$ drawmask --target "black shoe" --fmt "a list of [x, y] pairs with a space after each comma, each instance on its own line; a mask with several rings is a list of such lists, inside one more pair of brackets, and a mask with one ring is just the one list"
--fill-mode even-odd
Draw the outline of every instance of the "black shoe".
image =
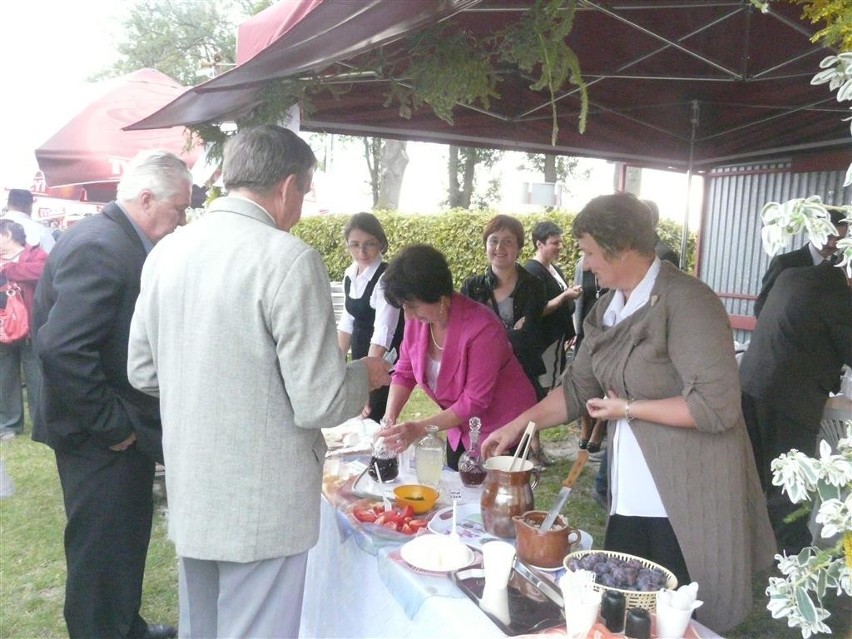
[[143, 639], [174, 639], [177, 635], [177, 629], [173, 626], [162, 624], [148, 624], [147, 628], [147, 632], [143, 635]]

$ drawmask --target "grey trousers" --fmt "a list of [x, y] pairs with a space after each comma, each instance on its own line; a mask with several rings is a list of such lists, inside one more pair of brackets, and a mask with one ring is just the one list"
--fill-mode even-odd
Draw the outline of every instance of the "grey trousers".
[[9, 430], [20, 434], [24, 427], [24, 412], [21, 370], [27, 386], [28, 403], [32, 419], [41, 388], [41, 373], [33, 345], [30, 339], [11, 344], [0, 344], [0, 430]]
[[247, 563], [221, 562], [179, 557], [179, 637], [186, 639], [240, 638], [277, 639], [298, 637], [299, 631], [308, 551], [296, 555]]

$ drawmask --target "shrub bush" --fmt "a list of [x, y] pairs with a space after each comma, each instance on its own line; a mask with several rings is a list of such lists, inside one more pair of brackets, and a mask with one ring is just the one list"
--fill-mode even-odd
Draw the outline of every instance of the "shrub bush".
[[[388, 211], [374, 212], [382, 223], [390, 245], [386, 259], [390, 260], [404, 246], [415, 243], [431, 244], [443, 252], [447, 259], [457, 288], [466, 277], [483, 272], [487, 264], [481, 233], [487, 221], [494, 216], [494, 212], [453, 209], [447, 212], [434, 215], [411, 215]], [[331, 280], [340, 281], [351, 260], [343, 241], [343, 229], [349, 215], [330, 215], [305, 218], [293, 229], [293, 233], [317, 250], [325, 261]], [[525, 242], [518, 261], [523, 265], [535, 252], [530, 237], [531, 230], [539, 221], [550, 220], [562, 228], [565, 245], [559, 263], [569, 280], [573, 279], [575, 266], [580, 254], [576, 241], [571, 234], [571, 225], [575, 214], [562, 211], [516, 215], [525, 228]], [[663, 240], [680, 253], [681, 227], [673, 221], [661, 220], [658, 231]], [[690, 236], [689, 267], [694, 265], [695, 237]]]

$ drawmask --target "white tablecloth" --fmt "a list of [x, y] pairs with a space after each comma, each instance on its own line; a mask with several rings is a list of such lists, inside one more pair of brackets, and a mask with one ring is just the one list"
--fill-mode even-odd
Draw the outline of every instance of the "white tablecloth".
[[[388, 556], [398, 550], [399, 544], [372, 537], [356, 527], [325, 498], [322, 505], [319, 543], [309, 552], [300, 637], [311, 638], [438, 638], [442, 639], [501, 638], [506, 636], [472, 601], [447, 578], [418, 575]], [[700, 625], [701, 637], [718, 639], [718, 635]]]

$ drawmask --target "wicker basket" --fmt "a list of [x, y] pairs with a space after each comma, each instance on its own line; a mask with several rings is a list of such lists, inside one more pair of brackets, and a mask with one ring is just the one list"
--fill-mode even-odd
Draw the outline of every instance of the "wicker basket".
[[[675, 590], [677, 586], [677, 579], [671, 571], [649, 560], [626, 553], [602, 550], [575, 551], [566, 556], [563, 562], [564, 567], [568, 570], [569, 559], [579, 559], [590, 554], [601, 554], [627, 561], [631, 559], [637, 560], [642, 566], [659, 570], [666, 576], [666, 589]], [[602, 593], [608, 591], [618, 592], [625, 596], [627, 609], [636, 608], [644, 608], [653, 613], [656, 608], [656, 599], [657, 591], [640, 592], [605, 586], [595, 583], [594, 589]]]

